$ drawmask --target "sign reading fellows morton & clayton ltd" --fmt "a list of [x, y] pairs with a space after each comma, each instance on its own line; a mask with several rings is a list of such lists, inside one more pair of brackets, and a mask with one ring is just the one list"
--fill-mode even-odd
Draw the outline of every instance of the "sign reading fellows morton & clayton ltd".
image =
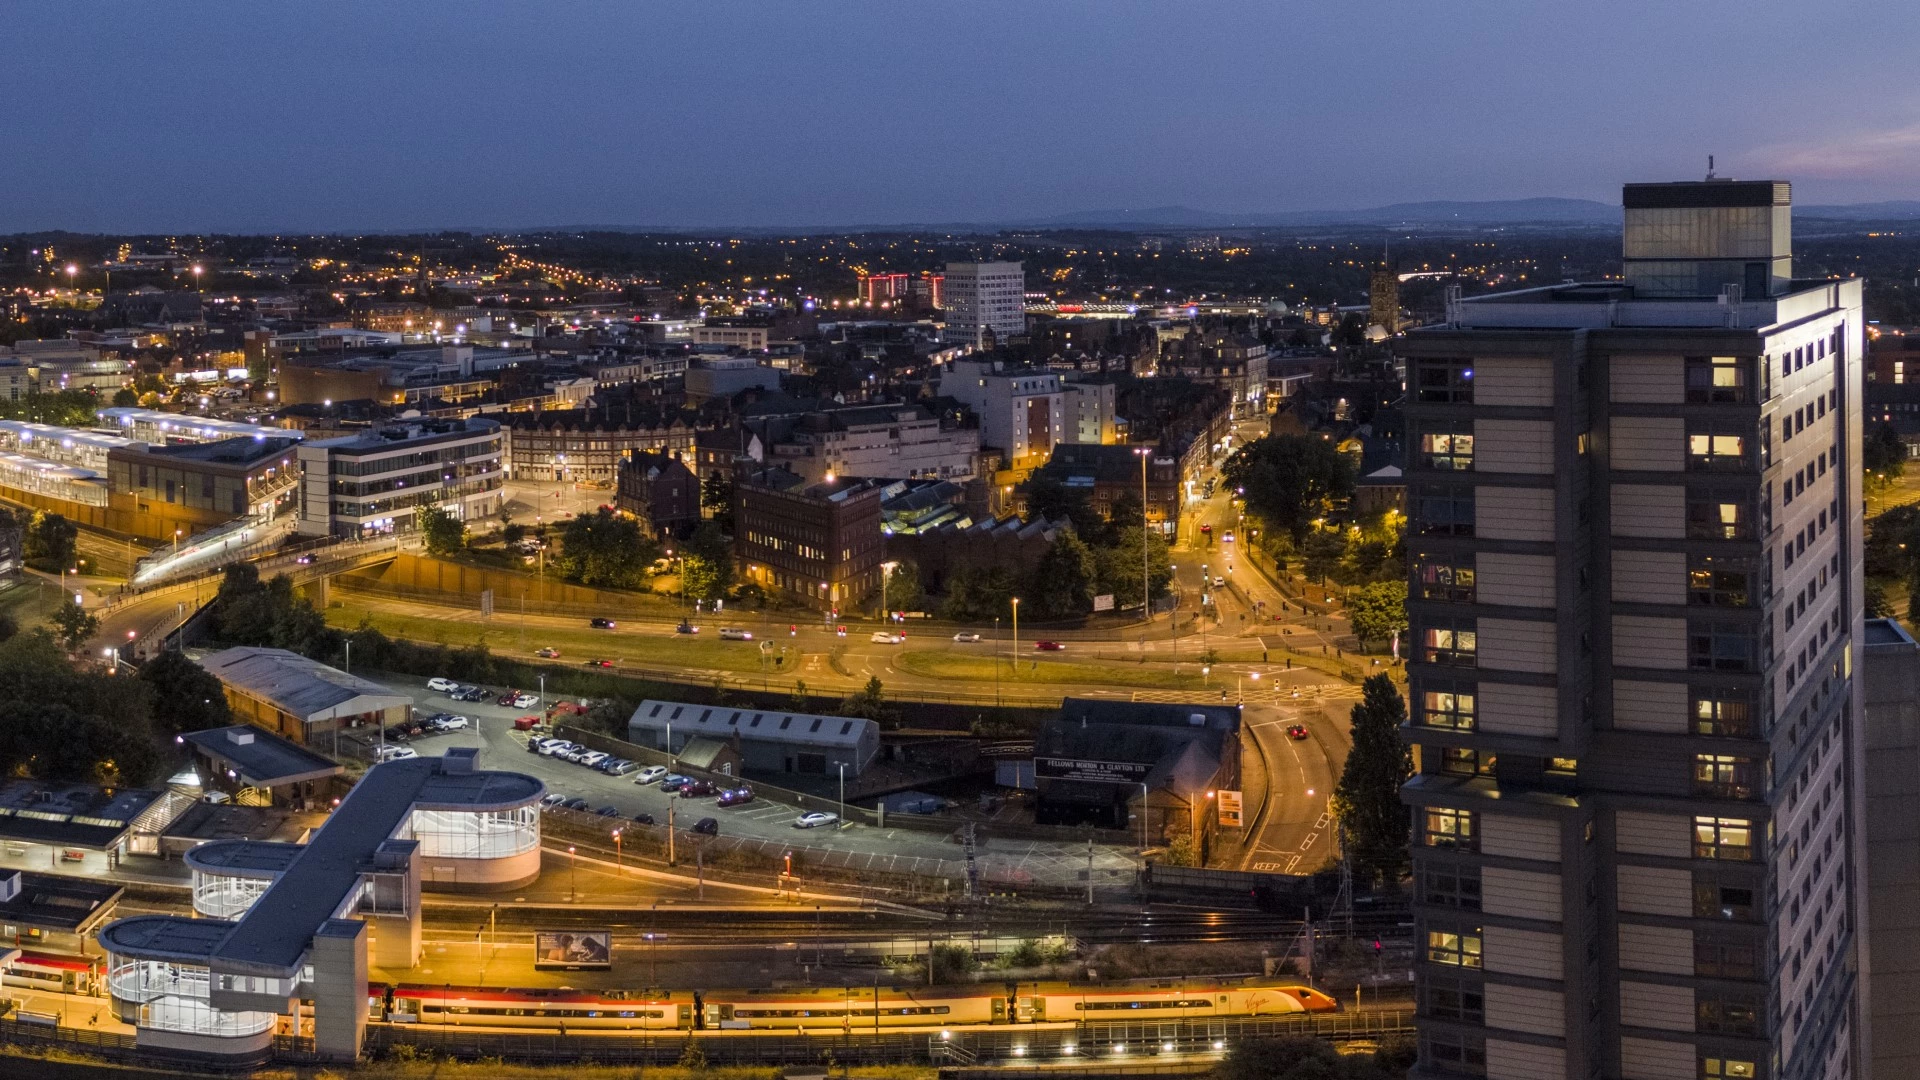
[[1138, 784], [1142, 782], [1153, 768], [1152, 764], [1102, 761], [1059, 757], [1038, 757], [1034, 758], [1036, 778], [1044, 778], [1108, 783]]

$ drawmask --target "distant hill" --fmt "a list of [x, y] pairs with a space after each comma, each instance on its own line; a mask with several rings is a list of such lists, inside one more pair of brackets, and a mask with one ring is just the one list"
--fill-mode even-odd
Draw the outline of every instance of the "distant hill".
[[1821, 218], [1856, 221], [1920, 218], [1920, 201], [1908, 200], [1839, 205], [1807, 205], [1794, 207], [1796, 217]]
[[1150, 228], [1267, 227], [1335, 225], [1380, 225], [1554, 223], [1582, 225], [1618, 225], [1621, 208], [1592, 200], [1541, 197], [1514, 200], [1409, 202], [1364, 209], [1235, 214], [1204, 211], [1178, 205], [1135, 210], [1085, 211], [1016, 223], [1020, 226], [1057, 228], [1088, 227]]

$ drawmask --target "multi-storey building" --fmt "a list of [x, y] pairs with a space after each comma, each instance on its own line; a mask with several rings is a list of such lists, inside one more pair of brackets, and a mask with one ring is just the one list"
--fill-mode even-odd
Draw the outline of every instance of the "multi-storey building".
[[1420, 1060], [1414, 1076], [1655, 1080], [1864, 1077], [1866, 955], [1861, 905], [1862, 709], [1853, 650], [1861, 638], [1861, 282], [1791, 280], [1787, 267], [1788, 185], [1710, 181], [1625, 187], [1625, 281], [1553, 286], [1449, 302], [1445, 325], [1412, 331], [1399, 348], [1410, 364], [1410, 724], [1420, 769], [1403, 791], [1413, 810]]
[[694, 417], [690, 414], [653, 409], [607, 408], [507, 414], [498, 418], [506, 424], [507, 463], [511, 479], [523, 480], [609, 484], [616, 482], [620, 462], [636, 454], [691, 452], [695, 440]]
[[979, 419], [981, 445], [1002, 451], [1009, 468], [1022, 471], [1045, 463], [1056, 443], [1066, 441], [1066, 393], [1059, 373], [1033, 369], [1003, 369], [998, 361], [987, 359], [960, 359], [944, 368], [937, 391], [970, 407]]
[[464, 521], [473, 522], [496, 511], [502, 502], [504, 441], [500, 425], [492, 420], [474, 419], [417, 421], [381, 426], [352, 436], [303, 442], [297, 450], [301, 468], [299, 533], [350, 538], [412, 530], [417, 506], [435, 505]]
[[846, 477], [813, 484], [782, 468], [757, 468], [742, 458], [735, 476], [735, 552], [741, 576], [772, 593], [776, 591], [817, 610], [833, 613], [858, 603], [881, 586], [881, 563], [885, 556], [881, 511], [884, 484], [873, 479]]
[[945, 317], [943, 340], [970, 345], [980, 345], [989, 331], [999, 343], [1025, 333], [1025, 290], [1023, 266], [1018, 262], [994, 262], [990, 263], [947, 263], [941, 291]]
[[884, 404], [836, 409], [804, 415], [795, 425], [789, 442], [772, 446], [772, 457], [812, 481], [844, 475], [897, 479], [971, 479], [977, 471], [981, 433], [976, 428], [954, 425], [918, 404]]

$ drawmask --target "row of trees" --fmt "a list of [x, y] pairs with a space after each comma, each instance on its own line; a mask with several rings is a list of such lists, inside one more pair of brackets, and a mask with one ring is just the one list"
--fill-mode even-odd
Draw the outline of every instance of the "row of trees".
[[[669, 549], [645, 533], [637, 518], [603, 507], [592, 513], [573, 516], [560, 530], [559, 545], [549, 564], [563, 579], [593, 588], [643, 590], [653, 575], [655, 564]], [[704, 521], [681, 548], [673, 550], [683, 577], [682, 584], [689, 599], [709, 600], [729, 596], [735, 583], [731, 546], [718, 519]], [[416, 509], [416, 526], [429, 556], [450, 557], [465, 548], [469, 537], [465, 525], [451, 514], [431, 505]], [[502, 531], [510, 544], [524, 536], [524, 527], [507, 524]]]

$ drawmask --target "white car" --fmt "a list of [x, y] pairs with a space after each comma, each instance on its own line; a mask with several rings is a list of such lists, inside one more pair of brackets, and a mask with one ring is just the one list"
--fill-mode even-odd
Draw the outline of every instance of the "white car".
[[871, 641], [875, 643], [895, 645], [904, 643], [906, 635], [884, 631], [876, 631], [871, 636]]
[[566, 800], [567, 796], [559, 792], [550, 792], [542, 798], [541, 805], [549, 808], [558, 806]]
[[452, 693], [459, 689], [459, 684], [453, 680], [435, 677], [427, 681], [427, 689], [434, 692], [447, 693]]
[[576, 763], [590, 768], [596, 766], [610, 757], [608, 753], [601, 751], [588, 751], [580, 756]]
[[634, 780], [635, 784], [644, 785], [656, 783], [668, 774], [667, 768], [659, 765], [652, 765], [644, 768], [639, 771]]
[[390, 745], [377, 746], [374, 750], [374, 759], [376, 763], [381, 763], [418, 757], [417, 752], [411, 747]]
[[953, 635], [952, 640], [957, 643], [977, 643], [983, 639], [979, 633], [969, 632], [961, 632]]
[[540, 699], [537, 695], [523, 693], [514, 698], [511, 704], [512, 707], [521, 709], [530, 708], [538, 704]]
[[1213, 579], [1213, 585], [1217, 588], [1224, 588], [1226, 585], [1226, 578], [1219, 576], [1215, 576]]
[[753, 639], [752, 633], [742, 628], [724, 627], [719, 630], [719, 636], [722, 640], [739, 641], [749, 641]]
[[580, 749], [576, 744], [566, 740], [554, 739], [540, 745], [538, 752], [542, 756], [562, 756], [567, 753]]
[[467, 730], [472, 724], [468, 717], [460, 715], [454, 715], [441, 719], [436, 725], [436, 730], [444, 732], [448, 731]]
[[838, 814], [827, 812], [808, 812], [796, 818], [792, 824], [796, 828], [807, 829], [831, 825], [839, 821]]

